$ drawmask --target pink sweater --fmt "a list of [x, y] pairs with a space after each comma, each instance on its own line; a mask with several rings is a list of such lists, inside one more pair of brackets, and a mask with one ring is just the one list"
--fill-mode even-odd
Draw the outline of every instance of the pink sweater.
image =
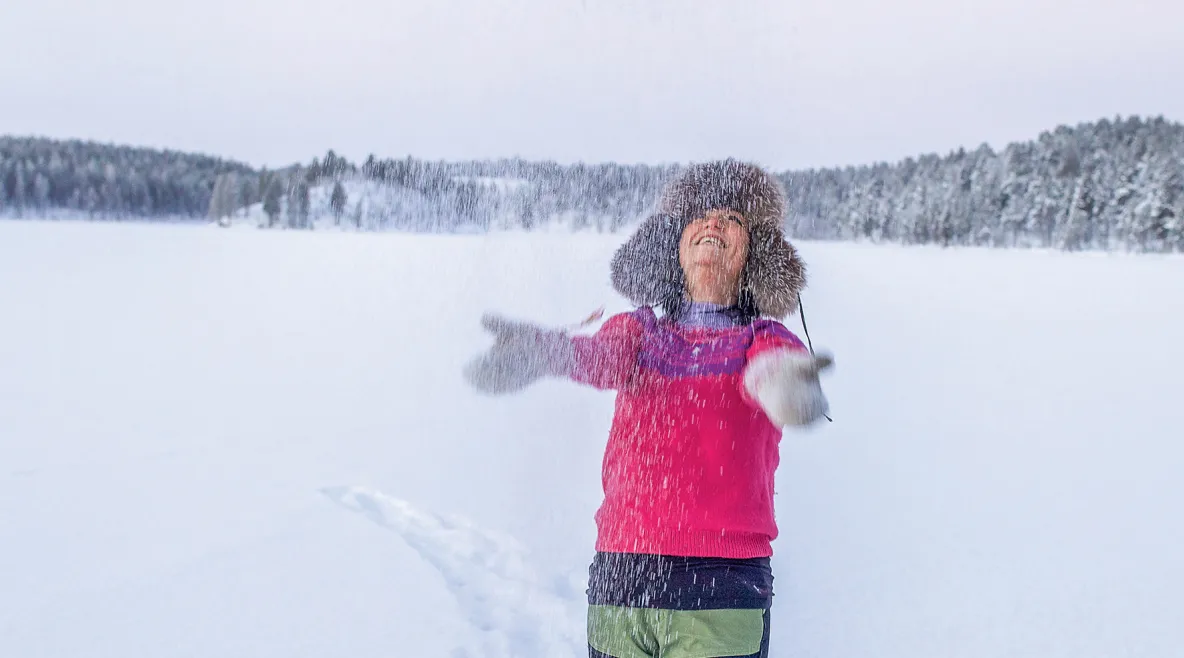
[[574, 380], [602, 389], [617, 389], [616, 409], [603, 463], [604, 502], [596, 514], [598, 551], [705, 557], [747, 558], [771, 556], [771, 541], [777, 536], [773, 499], [780, 431], [745, 391], [742, 380], [747, 363], [760, 352], [776, 349], [805, 350], [804, 344], [778, 322], [765, 319], [726, 328], [688, 328], [663, 317], [660, 321], [648, 307], [611, 317], [594, 336], [574, 338], [577, 362], [570, 374]]

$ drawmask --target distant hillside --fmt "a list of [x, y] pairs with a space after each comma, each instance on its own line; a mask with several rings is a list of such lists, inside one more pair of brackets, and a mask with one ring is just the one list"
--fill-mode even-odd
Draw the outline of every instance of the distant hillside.
[[[212, 219], [228, 217], [233, 221], [248, 220], [264, 227], [307, 228], [328, 224], [362, 230], [407, 230], [421, 232], [465, 232], [558, 225], [576, 229], [617, 230], [633, 223], [654, 201], [663, 183], [678, 169], [613, 164], [562, 166], [552, 163], [535, 163], [516, 160], [459, 163], [431, 162], [412, 159], [380, 161], [370, 157], [360, 168], [330, 153], [323, 159], [316, 159], [308, 166], [294, 166], [282, 174], [263, 174], [261, 201], [245, 209], [235, 202], [235, 189], [256, 183], [234, 172], [220, 177], [210, 207]], [[335, 195], [339, 202], [335, 210], [332, 202]]]
[[[176, 216], [281, 228], [343, 227], [354, 230], [469, 231], [548, 225], [613, 232], [633, 225], [653, 204], [661, 188], [680, 168], [608, 164], [563, 165], [514, 159], [472, 162], [431, 162], [412, 158], [380, 160], [372, 156], [359, 166], [330, 152], [308, 164], [257, 172], [246, 165], [200, 156], [72, 142], [0, 138], [0, 216], [44, 216], [70, 212], [96, 218]], [[780, 173], [791, 197], [790, 233], [801, 238], [923, 244], [1040, 247], [1076, 250], [1184, 251], [1184, 125], [1158, 118], [1129, 117], [1058, 128], [1028, 142], [1012, 144], [997, 152], [988, 147], [910, 158], [898, 163]]]

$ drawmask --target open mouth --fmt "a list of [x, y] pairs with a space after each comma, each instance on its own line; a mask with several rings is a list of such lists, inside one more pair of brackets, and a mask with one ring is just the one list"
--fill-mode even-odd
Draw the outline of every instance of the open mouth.
[[716, 235], [709, 234], [699, 237], [695, 242], [696, 245], [713, 245], [719, 248], [726, 248], [727, 246], [726, 242], [720, 237]]

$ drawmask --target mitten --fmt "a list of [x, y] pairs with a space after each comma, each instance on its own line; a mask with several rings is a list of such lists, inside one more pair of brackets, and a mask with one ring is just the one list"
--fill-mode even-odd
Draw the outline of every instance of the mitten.
[[746, 391], [762, 408], [773, 423], [780, 427], [808, 425], [823, 417], [829, 409], [828, 401], [822, 391], [819, 380], [819, 373], [833, 366], [833, 358], [829, 355], [812, 356], [802, 351], [781, 349], [768, 351], [758, 355], [748, 364], [743, 380]]
[[514, 321], [495, 314], [487, 314], [482, 317], [482, 326], [494, 335], [495, 343], [488, 351], [469, 362], [464, 368], [464, 375], [469, 384], [479, 391], [490, 394], [502, 394], [520, 391], [544, 376], [563, 376], [569, 372], [574, 361], [574, 351], [570, 337], [559, 331], [545, 329], [529, 323]]

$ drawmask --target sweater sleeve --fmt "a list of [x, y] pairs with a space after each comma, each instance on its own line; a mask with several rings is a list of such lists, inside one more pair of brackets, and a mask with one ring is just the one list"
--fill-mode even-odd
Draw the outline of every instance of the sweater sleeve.
[[573, 360], [567, 374], [574, 381], [600, 389], [620, 389], [626, 387], [632, 380], [637, 368], [637, 363], [644, 326], [637, 313], [626, 313], [613, 316], [592, 336], [576, 336], [572, 338]]
[[774, 424], [781, 427], [789, 425], [808, 425], [823, 416], [829, 408], [817, 378], [817, 373], [811, 371], [812, 356], [806, 346], [780, 323], [770, 322], [757, 329], [756, 336], [747, 354], [747, 362], [741, 382], [742, 396], [750, 403], [762, 409]]
[[771, 351], [786, 350], [804, 353], [808, 353], [808, 348], [801, 340], [781, 323], [767, 320], [758, 320], [754, 330], [755, 336], [752, 344], [749, 348], [746, 355], [749, 363], [760, 354]]

